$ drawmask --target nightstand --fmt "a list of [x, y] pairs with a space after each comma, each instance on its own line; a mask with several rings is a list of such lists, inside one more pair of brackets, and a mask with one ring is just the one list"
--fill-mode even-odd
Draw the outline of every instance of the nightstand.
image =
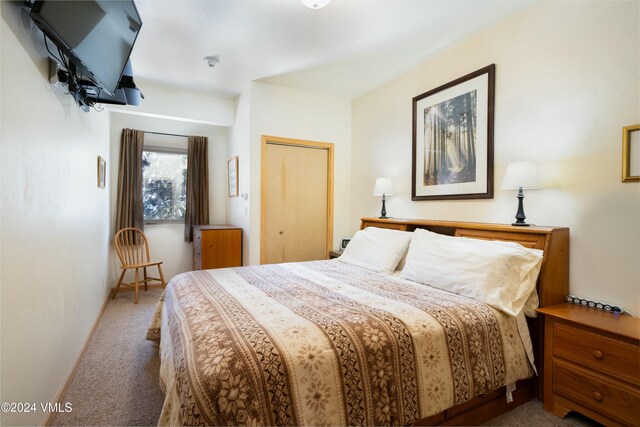
[[332, 259], [340, 257], [342, 255], [342, 251], [334, 250], [330, 250], [329, 253], [329, 259]]
[[563, 418], [571, 409], [606, 425], [619, 424], [637, 425], [640, 420], [640, 319], [627, 315], [618, 315], [583, 306], [565, 303], [538, 309], [545, 317], [544, 386], [544, 410]]

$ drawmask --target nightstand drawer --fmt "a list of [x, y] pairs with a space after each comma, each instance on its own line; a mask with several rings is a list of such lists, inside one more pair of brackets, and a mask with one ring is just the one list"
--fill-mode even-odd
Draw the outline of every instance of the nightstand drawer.
[[640, 384], [640, 353], [637, 346], [611, 338], [556, 322], [554, 330], [554, 355], [562, 357], [585, 366], [630, 382], [635, 385]]
[[623, 384], [611, 382], [586, 370], [561, 361], [554, 360], [554, 379], [553, 384], [554, 392], [586, 407], [594, 410], [610, 418], [619, 420], [630, 425], [635, 425], [640, 419], [640, 395], [631, 387]]

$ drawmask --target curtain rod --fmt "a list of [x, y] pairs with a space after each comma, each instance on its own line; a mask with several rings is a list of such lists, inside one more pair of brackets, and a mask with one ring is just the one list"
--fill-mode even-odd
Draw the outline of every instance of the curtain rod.
[[182, 137], [188, 138], [189, 137], [188, 135], [176, 134], [159, 132], [149, 131], [142, 131], [146, 134], [152, 134], [169, 136]]

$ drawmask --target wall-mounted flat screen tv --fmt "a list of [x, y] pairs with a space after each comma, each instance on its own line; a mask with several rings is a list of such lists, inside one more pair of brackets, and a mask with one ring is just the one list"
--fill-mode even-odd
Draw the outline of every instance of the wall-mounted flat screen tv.
[[141, 19], [133, 0], [88, 0], [80, 1], [36, 0], [31, 10], [31, 16], [36, 24], [64, 53], [83, 73], [97, 85], [114, 96], [124, 69], [142, 25]]

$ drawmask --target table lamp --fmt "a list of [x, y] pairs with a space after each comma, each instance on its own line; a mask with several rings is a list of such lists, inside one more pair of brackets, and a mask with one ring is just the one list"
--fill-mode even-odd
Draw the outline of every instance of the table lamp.
[[386, 215], [386, 208], [385, 206], [386, 196], [394, 195], [393, 190], [392, 182], [390, 178], [377, 178], [375, 184], [373, 192], [373, 196], [382, 196], [382, 205], [381, 216], [378, 218], [384, 219], [388, 218]]
[[525, 221], [526, 218], [523, 207], [523, 200], [524, 198], [523, 189], [537, 189], [541, 188], [539, 173], [536, 164], [532, 162], [514, 162], [508, 164], [502, 185], [502, 189], [518, 189], [518, 209], [516, 215], [516, 222], [511, 224], [514, 226], [530, 226]]

